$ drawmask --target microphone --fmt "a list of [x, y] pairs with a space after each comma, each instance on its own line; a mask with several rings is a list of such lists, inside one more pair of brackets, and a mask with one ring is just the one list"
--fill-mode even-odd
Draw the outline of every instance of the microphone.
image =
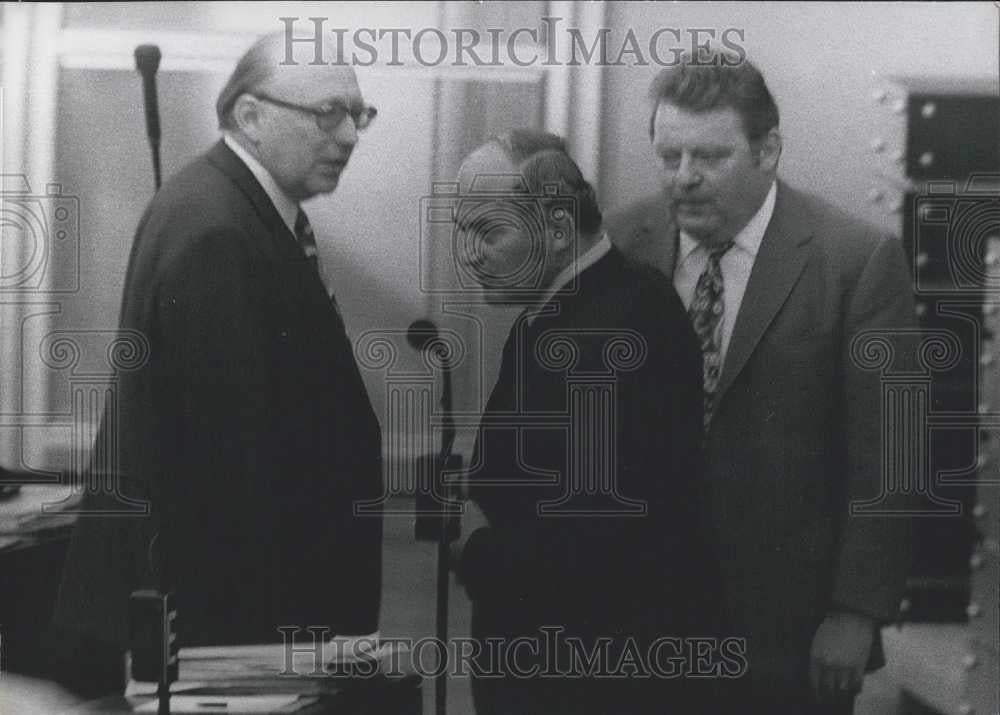
[[407, 340], [410, 346], [419, 351], [422, 351], [433, 340], [439, 337], [439, 332], [437, 326], [429, 320], [425, 319], [418, 319], [411, 324], [407, 331]]
[[154, 45], [141, 45], [136, 47], [134, 52], [137, 69], [142, 76], [147, 134], [152, 150], [155, 186], [159, 189], [161, 181], [160, 155], [159, 151], [160, 141], [160, 123], [155, 75], [159, 67], [161, 56], [160, 49]]

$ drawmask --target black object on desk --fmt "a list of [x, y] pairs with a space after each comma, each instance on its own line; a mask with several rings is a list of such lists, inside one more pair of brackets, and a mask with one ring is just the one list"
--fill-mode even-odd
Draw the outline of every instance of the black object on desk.
[[157, 696], [159, 700], [159, 715], [169, 715], [170, 684], [177, 681], [179, 671], [178, 648], [174, 627], [177, 614], [173, 592], [162, 593], [154, 590], [137, 590], [130, 595], [130, 631], [131, 677], [137, 681], [158, 683]]

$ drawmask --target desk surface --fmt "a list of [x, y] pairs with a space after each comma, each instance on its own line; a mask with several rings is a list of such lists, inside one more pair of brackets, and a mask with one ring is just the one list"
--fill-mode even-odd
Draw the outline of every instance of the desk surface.
[[[421, 715], [422, 708], [421, 678], [415, 674], [399, 678], [377, 677], [349, 682], [342, 688], [319, 696], [319, 701], [295, 712], [306, 715]], [[64, 715], [81, 715], [85, 713], [130, 713], [143, 704], [155, 701], [155, 697], [132, 697], [114, 696], [90, 702], [68, 711]], [[244, 694], [244, 690], [227, 689], [224, 694], [212, 689], [211, 695], [231, 695]], [[238, 710], [226, 710], [227, 715], [239, 712]], [[201, 691], [189, 691], [181, 694], [195, 694]], [[272, 694], [277, 694], [272, 690], [268, 690]]]

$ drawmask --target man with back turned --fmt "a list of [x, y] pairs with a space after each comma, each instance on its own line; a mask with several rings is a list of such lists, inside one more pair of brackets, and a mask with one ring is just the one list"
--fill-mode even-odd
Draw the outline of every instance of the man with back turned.
[[722, 685], [739, 687], [733, 711], [779, 713], [850, 713], [866, 670], [882, 665], [878, 625], [894, 619], [908, 569], [906, 521], [877, 512], [853, 513], [851, 507], [878, 499], [883, 482], [883, 411], [879, 371], [864, 369], [854, 354], [855, 340], [876, 334], [895, 347], [898, 361], [909, 361], [907, 330], [914, 322], [911, 284], [900, 245], [814, 196], [800, 192], [776, 177], [782, 147], [777, 107], [759, 71], [743, 59], [718, 55], [691, 59], [661, 71], [653, 86], [650, 134], [663, 181], [664, 195], [637, 205], [612, 222], [611, 236], [626, 254], [656, 266], [674, 282], [702, 346], [706, 457], [705, 489], [712, 544], [721, 562], [724, 594], [735, 634], [746, 638], [749, 669], [745, 677]]
[[692, 330], [671, 284], [655, 272], [631, 266], [608, 241], [593, 191], [557, 136], [517, 129], [487, 142], [464, 161], [460, 174], [461, 202], [455, 214], [462, 264], [483, 287], [487, 301], [522, 306], [503, 351], [499, 375], [484, 410], [469, 474], [469, 496], [454, 568], [473, 602], [472, 635], [483, 648], [475, 662], [473, 693], [478, 715], [541, 713], [688, 713], [713, 712], [694, 692], [686, 662], [687, 636], [707, 636], [716, 631], [718, 585], [705, 552], [697, 494], [701, 424], [700, 357]]
[[141, 333], [149, 345], [149, 362], [132, 372], [121, 371], [115, 409], [106, 409], [93, 464], [112, 465], [123, 495], [150, 503], [149, 516], [98, 517], [92, 513], [114, 505], [111, 494], [88, 494], [71, 547], [57, 606], [56, 624], [80, 639], [83, 651], [72, 665], [83, 679], [87, 662], [104, 662], [89, 674], [106, 689], [118, 679], [116, 655], [127, 645], [128, 596], [134, 589], [156, 587], [176, 589], [181, 645], [281, 642], [280, 626], [319, 627], [329, 636], [377, 631], [381, 573], [381, 518], [354, 514], [354, 503], [381, 495], [380, 428], [361, 379], [337, 305], [322, 282], [315, 238], [301, 201], [333, 191], [374, 109], [365, 105], [352, 68], [284, 63], [284, 36], [267, 36], [251, 46], [218, 96], [217, 113], [223, 139], [162, 186], [143, 216], [131, 252], [122, 305], [121, 329]]

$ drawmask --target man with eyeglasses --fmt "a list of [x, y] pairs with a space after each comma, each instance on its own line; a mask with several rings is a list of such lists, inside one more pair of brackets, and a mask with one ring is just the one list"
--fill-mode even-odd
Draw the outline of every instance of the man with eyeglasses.
[[[354, 515], [354, 504], [381, 496], [381, 431], [364, 386], [336, 303], [322, 280], [314, 235], [300, 202], [335, 190], [362, 131], [373, 121], [375, 109], [365, 105], [352, 68], [283, 63], [284, 35], [262, 37], [242, 58], [217, 99], [217, 114], [224, 138], [162, 186], [142, 218], [130, 256], [121, 315], [121, 329], [140, 333], [149, 344], [149, 360], [136, 370], [120, 372], [115, 408], [107, 408], [94, 452], [94, 465], [112, 465], [123, 494], [150, 503], [149, 515], [121, 518], [83, 516], [74, 535], [57, 607], [56, 624], [77, 637], [61, 641], [81, 690], [93, 695], [121, 685], [118, 655], [128, 645], [128, 597], [133, 590], [154, 587], [176, 589], [180, 645], [283, 642], [281, 627], [300, 627], [296, 641], [312, 643], [309, 627], [322, 636], [369, 634], [377, 630], [381, 587], [381, 517]], [[94, 513], [115, 500], [112, 494], [88, 494], [83, 508]]]

